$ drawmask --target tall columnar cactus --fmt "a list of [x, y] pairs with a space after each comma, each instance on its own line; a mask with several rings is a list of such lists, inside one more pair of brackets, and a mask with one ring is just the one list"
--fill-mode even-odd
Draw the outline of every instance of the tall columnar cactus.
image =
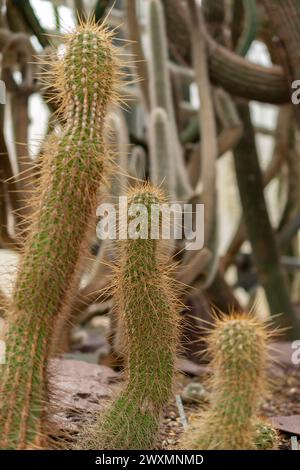
[[125, 193], [128, 182], [128, 176], [127, 172], [128, 168], [128, 154], [130, 142], [129, 141], [129, 135], [127, 125], [123, 111], [119, 108], [115, 108], [107, 115], [105, 134], [105, 139], [113, 155], [113, 169], [111, 177], [111, 184], [110, 193], [112, 198], [112, 202], [116, 202], [116, 198]]
[[107, 164], [102, 135], [103, 122], [107, 104], [115, 98], [117, 71], [116, 53], [111, 43], [111, 35], [105, 27], [90, 22], [79, 26], [77, 31], [67, 36], [65, 52], [61, 59], [55, 57], [52, 63], [51, 85], [56, 84], [65, 120], [62, 136], [53, 149], [47, 152], [41, 164], [41, 175], [40, 184], [36, 194], [35, 209], [21, 259], [13, 294], [7, 317], [8, 321], [5, 336], [7, 347], [7, 363], [2, 368], [0, 378], [1, 389], [0, 410], [0, 448], [19, 449], [42, 446], [45, 432], [44, 409], [48, 399], [47, 380], [47, 362], [52, 349], [52, 337], [57, 326], [62, 324], [67, 314], [70, 295], [76, 283], [78, 265], [85, 245], [87, 228], [95, 212], [99, 185], [103, 180]]
[[149, 132], [150, 156], [150, 175], [152, 183], [157, 186], [162, 187], [165, 192], [171, 200], [175, 200], [176, 182], [176, 175], [175, 166], [173, 161], [172, 140], [169, 121], [166, 111], [162, 108], [155, 108], [151, 113], [150, 119]]
[[152, 110], [158, 107], [163, 108], [167, 114], [170, 125], [171, 144], [173, 155], [173, 162], [176, 172], [176, 182], [177, 194], [180, 200], [186, 201], [193, 194], [193, 190], [190, 184], [184, 162], [182, 149], [178, 137], [178, 132], [176, 122], [175, 112], [172, 95], [172, 90], [168, 64], [169, 63], [165, 21], [163, 8], [160, 0], [149, 0], [148, 18], [150, 42], [149, 73], [150, 91], [151, 106]]
[[160, 204], [164, 198], [158, 190], [147, 184], [134, 188], [129, 195], [129, 211], [133, 208], [133, 204], [143, 204], [147, 209], [147, 216], [141, 220], [141, 231], [147, 233], [148, 237], [119, 241], [120, 255], [120, 262], [115, 275], [115, 297], [120, 326], [124, 329], [127, 367], [127, 385], [106, 412], [98, 418], [92, 428], [86, 429], [79, 440], [78, 448], [125, 449], [151, 449], [155, 445], [159, 427], [161, 410], [171, 396], [173, 382], [175, 353], [178, 341], [178, 310], [171, 281], [168, 277], [168, 268], [163, 257], [163, 241], [149, 238], [155, 222], [151, 218], [151, 206]]
[[129, 181], [131, 187], [146, 179], [147, 167], [147, 156], [145, 151], [143, 147], [139, 146], [135, 146], [132, 150], [129, 162], [128, 167], [130, 177]]
[[[212, 357], [212, 365], [213, 369], [211, 403], [210, 407], [186, 434], [185, 441], [186, 449], [251, 450], [259, 446], [266, 446], [266, 440], [260, 433], [267, 430], [258, 426], [258, 408], [265, 393], [266, 381], [267, 343], [268, 334], [264, 326], [251, 316], [241, 315], [233, 315], [218, 320], [208, 339], [208, 349]], [[270, 436], [268, 427], [268, 436]]]

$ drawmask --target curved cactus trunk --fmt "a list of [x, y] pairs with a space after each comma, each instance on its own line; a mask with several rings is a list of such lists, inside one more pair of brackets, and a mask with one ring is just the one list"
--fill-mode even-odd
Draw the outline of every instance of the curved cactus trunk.
[[7, 362], [2, 368], [1, 374], [0, 429], [0, 448], [21, 449], [42, 446], [45, 432], [44, 409], [48, 400], [47, 379], [47, 363], [54, 333], [65, 321], [72, 290], [76, 282], [76, 274], [86, 239], [87, 228], [95, 212], [99, 184], [103, 179], [106, 165], [102, 134], [103, 120], [107, 103], [114, 97], [116, 66], [113, 49], [110, 42], [110, 35], [105, 28], [90, 23], [82, 26], [67, 38], [65, 57], [52, 63], [54, 70], [52, 80], [58, 87], [66, 122], [62, 136], [53, 149], [46, 154], [41, 166], [41, 181], [35, 197], [35, 210], [21, 260], [10, 306], [8, 310], [8, 323], [5, 335], [7, 346]]
[[[124, 341], [128, 378], [126, 388], [104, 414], [98, 418], [95, 426], [90, 429], [86, 429], [81, 437], [78, 448], [125, 449], [150, 449], [155, 445], [159, 428], [161, 410], [172, 395], [175, 354], [178, 341], [178, 312], [171, 282], [167, 274], [168, 268], [162, 257], [162, 241], [148, 238], [144, 239], [139, 238], [120, 241], [120, 263], [115, 276], [115, 297], [120, 326], [124, 331]], [[151, 230], [150, 215], [151, 205], [162, 203], [161, 193], [148, 185], [132, 189], [129, 199], [129, 211], [133, 204], [142, 204], [147, 208], [148, 220], [141, 222], [147, 224], [148, 237]]]

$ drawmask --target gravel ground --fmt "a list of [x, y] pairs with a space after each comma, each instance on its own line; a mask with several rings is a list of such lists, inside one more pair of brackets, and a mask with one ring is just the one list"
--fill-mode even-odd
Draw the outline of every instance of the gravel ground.
[[[52, 373], [53, 387], [56, 397], [55, 402], [60, 404], [59, 411], [50, 417], [63, 436], [67, 434], [76, 435], [83, 422], [91, 420], [94, 413], [103, 409], [113, 398], [123, 386], [123, 373], [114, 372], [111, 368], [69, 359], [58, 361], [53, 363], [54, 372]], [[273, 364], [269, 373], [271, 386], [269, 396], [261, 405], [261, 416], [267, 419], [297, 415], [299, 416], [289, 420], [300, 435], [300, 366], [292, 366], [289, 357], [290, 348], [286, 348], [285, 360], [281, 362], [281, 366]], [[201, 390], [205, 392], [205, 384], [210, 372], [208, 367], [190, 363], [181, 364], [180, 370], [185, 370], [190, 376], [178, 372], [175, 392], [183, 397], [184, 412], [189, 423], [194, 420], [201, 409], [206, 405], [202, 402], [188, 403], [186, 397], [186, 387]], [[183, 432], [183, 428], [175, 400], [166, 407], [163, 419], [160, 438], [160, 449], [173, 449], [178, 446]], [[290, 434], [280, 432], [279, 450], [285, 450], [290, 449]], [[206, 396], [210, 394], [206, 390]]]
[[[271, 387], [269, 398], [261, 405], [261, 416], [265, 418], [271, 418], [275, 416], [281, 416], [300, 415], [300, 366], [280, 367], [272, 368], [270, 375]], [[164, 417], [161, 432], [161, 449], [171, 449], [179, 443], [183, 431], [183, 427], [181, 422], [176, 404], [170, 404], [167, 408]], [[192, 404], [184, 404], [185, 413], [188, 421], [195, 419], [198, 411], [202, 406], [200, 402], [198, 405]], [[180, 376], [177, 386], [178, 388], [178, 394], [188, 384], [192, 382], [205, 382], [205, 375], [200, 378], [192, 379], [188, 377]], [[279, 450], [290, 450], [290, 435], [282, 432], [280, 432]]]

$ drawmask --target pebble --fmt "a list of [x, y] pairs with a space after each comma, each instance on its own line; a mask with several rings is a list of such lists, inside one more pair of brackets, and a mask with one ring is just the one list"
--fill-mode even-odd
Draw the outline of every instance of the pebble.
[[176, 421], [170, 421], [168, 424], [168, 426], [173, 427], [177, 427], [178, 426], [178, 422]]
[[167, 444], [172, 445], [176, 444], [176, 440], [172, 439], [168, 439], [166, 440]]

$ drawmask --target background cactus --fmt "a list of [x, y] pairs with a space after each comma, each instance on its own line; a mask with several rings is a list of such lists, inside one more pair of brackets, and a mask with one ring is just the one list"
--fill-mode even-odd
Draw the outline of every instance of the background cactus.
[[100, 416], [94, 426], [85, 430], [78, 444], [78, 448], [125, 449], [152, 449], [156, 442], [162, 408], [168, 401], [172, 394], [175, 354], [178, 341], [178, 309], [171, 281], [168, 276], [169, 269], [163, 256], [163, 241], [150, 239], [151, 223], [151, 204], [161, 204], [164, 199], [159, 191], [147, 184], [134, 188], [129, 195], [129, 211], [133, 204], [143, 204], [148, 210], [148, 219], [141, 222], [148, 235], [148, 239], [137, 239], [119, 240], [120, 263], [115, 275], [115, 297], [118, 317], [125, 336], [126, 361], [128, 378], [126, 388], [109, 408], [104, 415]]
[[188, 178], [187, 172], [185, 167], [183, 155], [178, 136], [178, 131], [176, 123], [174, 106], [173, 104], [171, 82], [168, 67], [168, 51], [164, 13], [160, 0], [150, 0], [148, 13], [149, 19], [150, 47], [149, 73], [150, 93], [150, 100], [152, 109], [159, 107], [166, 111], [170, 124], [170, 133], [171, 139], [170, 144], [172, 147], [176, 177], [177, 194], [180, 200], [184, 201], [192, 196], [193, 191]]
[[130, 177], [130, 185], [133, 185], [145, 180], [146, 179], [147, 161], [147, 156], [145, 150], [140, 146], [135, 146], [132, 151], [128, 169]]
[[55, 348], [52, 331], [58, 331], [65, 322], [71, 293], [77, 281], [77, 271], [80, 261], [81, 248], [86, 241], [87, 230], [91, 219], [95, 214], [99, 184], [103, 181], [107, 165], [102, 136], [103, 121], [107, 105], [110, 101], [115, 99], [115, 86], [117, 74], [117, 64], [110, 34], [104, 26], [97, 26], [92, 22], [78, 26], [78, 30], [67, 37], [65, 54], [61, 60], [54, 58], [52, 66], [51, 86], [54, 82], [58, 89], [57, 99], [61, 102], [61, 109], [66, 120], [62, 135], [52, 151], [45, 155], [40, 169], [41, 177], [35, 200], [35, 212], [32, 218], [30, 231], [25, 244], [7, 317], [8, 325], [5, 337], [7, 344], [7, 364], [1, 367], [0, 434], [0, 448], [21, 449], [42, 445], [45, 426], [43, 422], [44, 406], [47, 401], [47, 361], [51, 350]]
[[114, 162], [114, 167], [110, 178], [111, 182], [110, 193], [112, 197], [112, 202], [116, 202], [116, 198], [126, 192], [127, 182], [129, 139], [128, 130], [123, 110], [117, 107], [108, 114], [106, 121], [106, 127], [107, 127], [105, 135], [108, 147], [111, 151]]
[[172, 144], [172, 140], [170, 131], [170, 127], [167, 114], [163, 108], [156, 108], [151, 112], [149, 129], [150, 159], [150, 174], [151, 182], [157, 186], [162, 188], [171, 200], [175, 200], [176, 190], [176, 170], [173, 161]]
[[[255, 318], [244, 315], [232, 315], [228, 318], [218, 319], [215, 327], [210, 334], [208, 340], [208, 350], [212, 358], [211, 364], [213, 369], [211, 401], [210, 407], [196, 423], [192, 426], [192, 430], [187, 432], [185, 439], [186, 448], [195, 449], [238, 450], [247, 450], [256, 449], [256, 443], [265, 444], [265, 439], [257, 437], [257, 426], [259, 406], [262, 399], [265, 395], [266, 385], [267, 343], [268, 334], [264, 325], [258, 322]], [[258, 428], [259, 436], [265, 430]]]

